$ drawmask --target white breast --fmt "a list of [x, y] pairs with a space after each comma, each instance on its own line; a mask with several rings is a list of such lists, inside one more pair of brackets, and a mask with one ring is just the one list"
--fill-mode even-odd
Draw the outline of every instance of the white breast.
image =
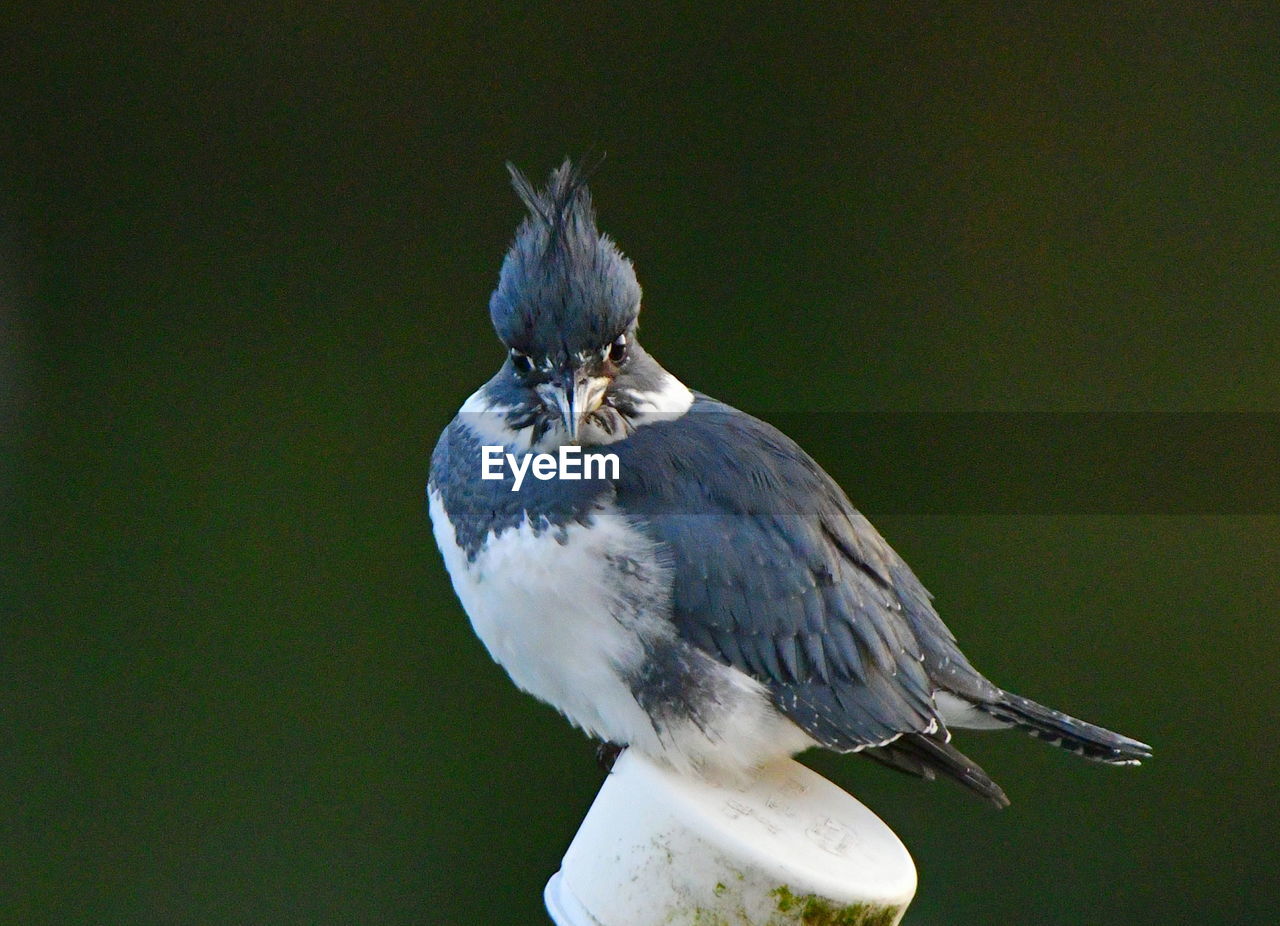
[[810, 738], [777, 711], [763, 686], [735, 668], [712, 663], [714, 704], [704, 706], [702, 724], [670, 717], [659, 730], [634, 698], [628, 679], [646, 658], [642, 641], [672, 637], [673, 629], [668, 621], [670, 577], [651, 542], [624, 517], [607, 511], [597, 515], [589, 528], [578, 524], [536, 533], [527, 521], [490, 539], [471, 562], [460, 547], [438, 492], [431, 491], [429, 503], [434, 532], [456, 592], [483, 644], [519, 687], [560, 710], [573, 723], [597, 738], [637, 749], [688, 774], [739, 776], [766, 761], [795, 753], [814, 744]]
[[434, 532], [455, 590], [479, 638], [517, 686], [560, 710], [574, 723], [593, 736], [616, 743], [634, 743], [654, 735], [651, 725], [623, 677], [644, 658], [639, 636], [660, 618], [620, 599], [618, 564], [627, 561], [643, 573], [652, 604], [654, 590], [670, 587], [650, 542], [617, 514], [599, 514], [589, 529], [579, 524], [536, 532], [527, 521], [491, 538], [471, 563], [459, 546], [438, 492], [432, 491], [429, 502]]

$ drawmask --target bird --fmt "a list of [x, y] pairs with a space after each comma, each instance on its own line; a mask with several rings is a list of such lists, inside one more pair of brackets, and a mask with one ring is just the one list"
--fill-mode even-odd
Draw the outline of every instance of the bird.
[[[951, 742], [953, 729], [1018, 729], [1102, 764], [1134, 765], [1151, 756], [1150, 746], [1002, 689], [973, 667], [938, 614], [930, 593], [831, 477], [791, 439], [766, 422], [688, 387], [643, 349], [637, 335], [642, 293], [632, 263], [599, 228], [588, 184], [593, 165], [565, 158], [540, 190], [513, 164], [506, 165], [526, 211], [503, 261], [488, 313], [505, 352], [499, 371], [466, 400], [441, 435], [431, 457], [426, 497], [434, 535], [455, 592], [477, 636], [517, 687], [558, 709], [571, 723], [613, 749], [631, 749], [684, 775], [739, 782], [771, 763], [815, 747], [861, 755], [920, 778], [950, 777], [999, 808], [1009, 804], [1004, 790]], [[543, 454], [552, 462], [565, 448], [615, 463], [518, 481], [511, 470]]]

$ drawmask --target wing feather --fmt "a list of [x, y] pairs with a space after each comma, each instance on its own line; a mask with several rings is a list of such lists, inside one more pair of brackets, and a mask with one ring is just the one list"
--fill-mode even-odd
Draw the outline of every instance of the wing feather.
[[674, 570], [672, 622], [683, 639], [768, 686], [777, 706], [822, 744], [843, 751], [884, 744], [905, 733], [940, 730], [927, 663], [932, 652], [952, 656], [954, 641], [934, 613], [926, 591], [833, 482], [799, 447], [767, 424], [701, 396], [682, 418], [638, 427], [627, 440], [611, 446], [621, 457], [616, 503], [670, 552]]

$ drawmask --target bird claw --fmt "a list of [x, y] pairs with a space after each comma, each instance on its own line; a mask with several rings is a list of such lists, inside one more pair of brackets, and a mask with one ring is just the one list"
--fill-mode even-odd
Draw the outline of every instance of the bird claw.
[[597, 746], [596, 753], [596, 760], [601, 769], [607, 773], [611, 773], [618, 756], [627, 747], [609, 742], [602, 742]]

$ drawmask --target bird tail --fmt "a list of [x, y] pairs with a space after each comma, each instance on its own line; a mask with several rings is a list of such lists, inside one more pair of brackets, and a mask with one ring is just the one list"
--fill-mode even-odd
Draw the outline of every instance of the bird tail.
[[861, 754], [898, 770], [930, 780], [939, 772], [953, 779], [998, 808], [1008, 807], [1009, 800], [1001, 788], [974, 762], [949, 743], [945, 732], [936, 733], [907, 733], [883, 746], [864, 749]]
[[974, 703], [974, 707], [995, 719], [1011, 725], [1041, 739], [1092, 760], [1115, 765], [1136, 765], [1152, 756], [1151, 746], [1096, 725], [1075, 718], [1010, 692], [1003, 692], [993, 701]]

